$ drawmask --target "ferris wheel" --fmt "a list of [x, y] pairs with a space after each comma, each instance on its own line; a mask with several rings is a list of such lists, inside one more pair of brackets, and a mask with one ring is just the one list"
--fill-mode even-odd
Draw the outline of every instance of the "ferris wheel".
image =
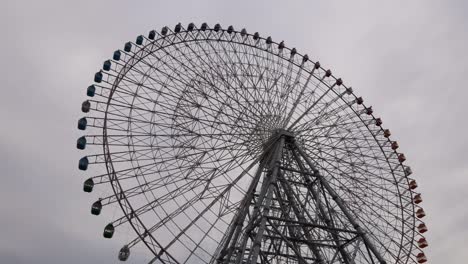
[[225, 30], [218, 24], [210, 28], [205, 22], [198, 28], [192, 23], [185, 28], [179, 23], [172, 30], [167, 27], [138, 36], [134, 42], [128, 42], [112, 56], [94, 76], [94, 83], [87, 88], [88, 99], [80, 107], [85, 116], [78, 121], [78, 128], [86, 133], [77, 140], [77, 148], [87, 153], [79, 160], [78, 169], [92, 173], [82, 186], [85, 192], [100, 190], [108, 195], [98, 198], [91, 206], [91, 213], [97, 215], [111, 207], [119, 207], [119, 213], [104, 227], [103, 236], [111, 239], [121, 228], [131, 227], [135, 233], [125, 241], [117, 256], [122, 261], [129, 259], [132, 248], [144, 245], [152, 263], [425, 263], [427, 258], [422, 251], [428, 244], [423, 235], [428, 229], [421, 219], [426, 215], [420, 204], [422, 200], [410, 167], [403, 164], [407, 157], [398, 151], [398, 143], [390, 139], [390, 130], [382, 128], [383, 122], [363, 99], [319, 63], [280, 42], [230, 26]]

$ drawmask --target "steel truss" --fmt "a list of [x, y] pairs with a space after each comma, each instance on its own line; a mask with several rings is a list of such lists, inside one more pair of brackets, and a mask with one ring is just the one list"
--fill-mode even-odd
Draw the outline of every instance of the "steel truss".
[[[333, 256], [332, 261], [326, 263], [354, 263], [353, 250], [357, 244], [363, 242], [368, 250], [368, 257], [375, 263], [386, 263], [372, 242], [365, 233], [344, 203], [313, 164], [311, 160], [295, 141], [291, 133], [280, 131], [273, 135], [271, 147], [264, 151], [262, 160], [254, 178], [240, 206], [220, 247], [217, 263], [234, 263], [238, 264], [247, 263], [325, 263], [324, 254]], [[349, 222], [345, 228], [336, 227], [334, 218], [336, 214], [328, 204], [336, 203]], [[295, 190], [306, 189], [306, 195], [312, 203], [303, 200]], [[309, 206], [314, 206], [316, 210], [311, 210]], [[312, 215], [311, 211], [317, 212]]]

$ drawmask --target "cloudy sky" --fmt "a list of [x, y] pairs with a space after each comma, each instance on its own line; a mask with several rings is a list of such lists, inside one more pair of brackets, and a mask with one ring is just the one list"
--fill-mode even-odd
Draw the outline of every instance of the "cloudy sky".
[[[208, 22], [211, 26], [218, 22], [225, 27], [231, 25], [280, 40], [319, 61], [326, 68], [330, 68], [370, 104], [391, 130], [407, 157], [424, 198], [423, 206], [428, 214], [425, 220], [429, 228], [427, 235], [430, 246], [425, 252], [431, 263], [465, 263], [468, 258], [468, 195], [468, 124], [468, 89], [466, 83], [468, 76], [468, 1], [271, 1], [95, 1], [2, 1], [0, 16], [1, 39], [0, 46], [1, 87], [0, 166], [0, 262], [8, 264], [25, 263], [116, 263], [116, 251], [122, 246], [118, 241], [101, 239], [102, 228], [106, 221], [89, 215], [89, 206], [93, 199], [81, 191], [83, 179], [76, 167], [81, 154], [74, 147], [79, 133], [76, 129], [76, 121], [81, 115], [80, 106], [94, 73], [113, 52], [140, 34], [169, 25]], [[139, 256], [131, 256], [135, 263]]]

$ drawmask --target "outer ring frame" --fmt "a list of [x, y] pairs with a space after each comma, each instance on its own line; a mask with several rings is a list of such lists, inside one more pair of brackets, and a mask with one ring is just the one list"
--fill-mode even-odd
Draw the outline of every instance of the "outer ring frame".
[[[239, 34], [244, 37], [244, 42], [230, 41], [234, 43], [247, 46], [265, 51], [275, 56], [279, 56], [286, 60], [286, 58], [267, 49], [262, 48], [257, 44], [261, 41], [266, 43], [271, 46], [274, 45], [278, 46], [282, 45], [284, 50], [292, 54], [290, 61], [294, 66], [299, 67], [308, 73], [313, 75], [317, 80], [330, 89], [337, 95], [340, 94], [331, 85], [319, 79], [310, 71], [304, 67], [304, 63], [314, 63], [309, 60], [307, 55], [302, 55], [297, 52], [295, 48], [291, 49], [285, 46], [283, 42], [279, 43], [272, 41], [271, 37], [266, 38], [260, 37], [258, 33], [250, 34], [243, 30], [238, 32], [231, 27], [227, 29], [221, 29], [218, 23], [214, 28], [209, 28], [205, 23], [201, 28], [197, 28], [182, 30], [179, 23], [173, 32], [168, 27], [163, 27], [163, 33], [165, 29], [167, 34], [161, 34], [157, 33], [158, 38], [152, 40], [148, 38], [143, 38], [148, 42], [144, 45], [133, 44], [137, 47], [141, 46], [126, 62], [114, 83], [109, 94], [103, 122], [103, 153], [107, 171], [112, 188], [118, 202], [128, 221], [139, 237], [147, 246], [154, 255], [159, 256], [160, 253], [156, 252], [148, 243], [144, 238], [149, 237], [153, 245], [163, 248], [147, 229], [142, 221], [136, 216], [133, 217], [133, 209], [124, 192], [116, 175], [112, 162], [107, 136], [107, 115], [112, 97], [122, 77], [137, 63], [146, 56], [138, 57], [139, 54], [144, 52], [147, 46], [163, 39], [183, 33], [195, 31], [202, 32], [209, 31], [224, 34], [234, 35]], [[387, 161], [387, 163], [392, 170], [392, 174], [400, 199], [400, 205], [404, 206], [401, 195], [406, 191], [410, 191], [411, 201], [414, 197], [415, 193], [409, 186], [412, 179], [408, 177], [405, 172], [405, 167], [401, 160], [397, 166], [393, 167], [388, 154], [387, 156], [388, 151], [384, 151], [385, 144], [391, 143], [390, 137], [383, 141], [376, 136], [383, 134], [384, 129], [379, 125], [377, 130], [370, 127], [374, 123], [377, 118], [371, 112], [370, 119], [364, 120], [356, 108], [349, 106], [367, 128], [370, 133], [379, 146]], [[400, 188], [399, 182], [401, 178], [397, 180], [395, 170], [401, 169], [405, 178], [406, 188]], [[411, 229], [413, 242], [407, 252], [412, 252], [414, 244], [416, 219], [414, 216]], [[199, 41], [201, 40], [230, 42], [226, 40], [211, 38], [196, 38], [191, 41]], [[245, 43], [245, 39], [252, 37], [256, 41], [255, 45], [250, 45]], [[190, 41], [184, 41], [172, 42], [160, 48], [164, 48], [170, 46]], [[339, 79], [330, 73], [329, 79], [337, 83]], [[415, 214], [417, 206], [411, 202], [413, 215]], [[302, 63], [295, 62], [294, 57], [302, 57]], [[321, 66], [316, 69], [325, 73], [327, 70]], [[394, 149], [392, 154], [396, 155], [400, 154]], [[351, 91], [352, 96], [357, 100], [357, 96]], [[346, 90], [351, 88], [341, 84]], [[162, 252], [173, 258], [168, 252]], [[164, 264], [164, 259], [159, 258]], [[362, 104], [365, 109], [369, 108]], [[142, 235], [141, 229], [145, 231]], [[399, 209], [402, 211], [403, 218], [403, 209]], [[166, 31], [170, 31], [169, 35]], [[410, 258], [408, 255], [408, 262]]]

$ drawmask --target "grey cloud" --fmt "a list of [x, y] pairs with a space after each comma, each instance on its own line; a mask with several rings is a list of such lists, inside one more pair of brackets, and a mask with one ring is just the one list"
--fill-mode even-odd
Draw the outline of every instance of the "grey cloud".
[[[81, 154], [73, 148], [79, 134], [76, 130], [76, 121], [81, 115], [78, 107], [85, 98], [84, 91], [103, 61], [128, 40], [151, 29], [169, 25], [207, 22], [246, 28], [285, 42], [330, 68], [375, 108], [400, 144], [414, 170], [424, 198], [423, 205], [427, 212], [429, 249], [425, 250], [433, 263], [464, 263], [467, 258], [468, 232], [465, 190], [468, 186], [468, 141], [466, 76], [468, 72], [468, 33], [467, 4], [463, 1], [394, 1], [385, 3], [372, 1], [334, 2], [299, 1], [292, 3], [281, 1], [199, 1], [195, 4], [191, 1], [69, 1], [8, 1], [0, 17], [2, 31], [1, 88], [0, 166], [2, 177], [0, 188], [1, 214], [0, 258], [7, 263], [116, 263], [115, 255], [122, 241], [102, 239], [100, 233], [107, 219], [91, 217], [87, 211], [94, 198], [81, 192], [82, 177], [75, 166]], [[132, 255], [135, 264], [142, 260]]]

